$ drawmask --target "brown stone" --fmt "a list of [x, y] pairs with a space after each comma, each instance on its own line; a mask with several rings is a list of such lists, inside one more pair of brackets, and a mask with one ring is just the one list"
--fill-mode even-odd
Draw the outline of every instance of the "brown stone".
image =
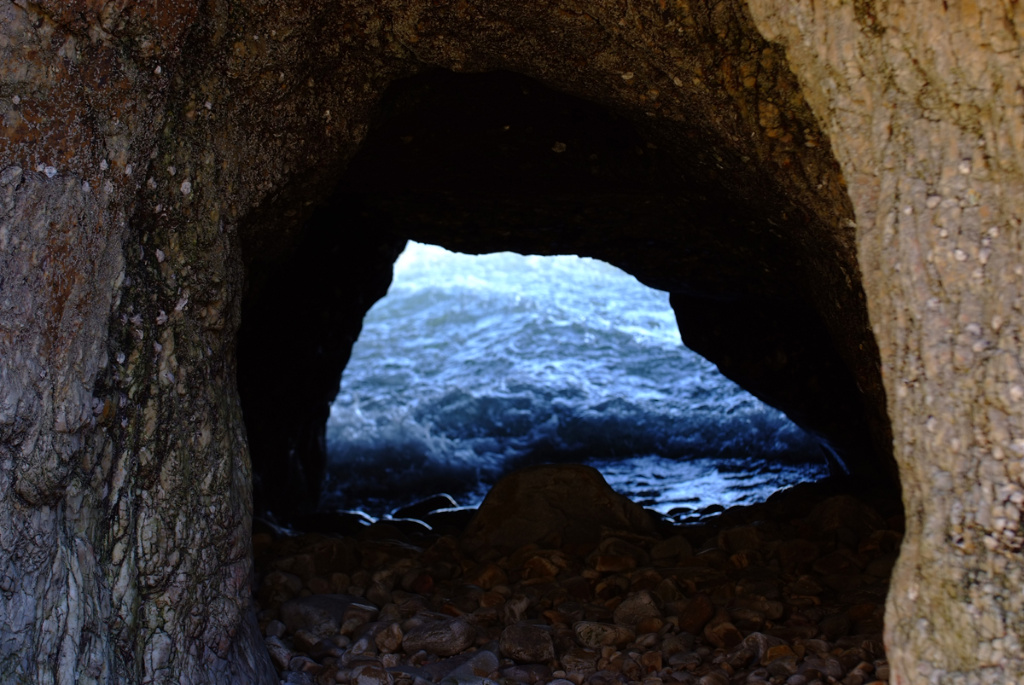
[[730, 681], [729, 674], [721, 670], [714, 670], [702, 676], [698, 682], [698, 685], [729, 685]]
[[508, 583], [508, 579], [504, 570], [496, 564], [489, 563], [484, 565], [471, 575], [467, 576], [466, 581], [471, 584], [477, 585], [485, 590], [489, 590], [498, 585], [504, 585]]
[[629, 594], [615, 609], [613, 614], [614, 622], [636, 629], [639, 623], [645, 619], [656, 618], [660, 619], [661, 613], [653, 595], [645, 590]]
[[639, 662], [643, 669], [647, 673], [656, 672], [661, 670], [663, 665], [662, 658], [662, 653], [657, 651], [649, 651], [641, 654]]
[[764, 613], [755, 609], [747, 607], [734, 607], [729, 609], [729, 614], [731, 622], [744, 632], [751, 631], [756, 631], [761, 629], [765, 626], [766, 617]]
[[312, 653], [316, 648], [322, 637], [307, 630], [299, 629], [294, 631], [292, 638], [294, 646], [300, 651], [308, 653]]
[[766, 666], [767, 669], [770, 674], [779, 678], [788, 678], [796, 673], [798, 669], [798, 658], [793, 655], [781, 655], [771, 660]]
[[583, 647], [573, 647], [560, 654], [560, 661], [565, 671], [571, 674], [589, 674], [594, 672], [598, 661], [599, 653], [594, 649]]
[[621, 601], [621, 596], [628, 591], [629, 585], [629, 581], [625, 576], [619, 575], [611, 575], [597, 582], [594, 587], [593, 593], [598, 599], [610, 601], [614, 598], [617, 601]]
[[326, 579], [319, 576], [315, 576], [306, 581], [306, 588], [313, 594], [332, 594], [332, 583]]
[[288, 664], [288, 670], [295, 672], [312, 673], [321, 671], [321, 667], [319, 663], [307, 656], [303, 655], [292, 657]]
[[542, 663], [554, 659], [555, 654], [554, 645], [550, 630], [543, 626], [518, 623], [506, 627], [502, 632], [500, 637], [499, 646], [502, 656], [521, 662], [532, 663]]
[[632, 557], [619, 555], [599, 554], [594, 559], [594, 567], [596, 571], [603, 573], [620, 573], [632, 570], [637, 567], [637, 560]]
[[265, 640], [265, 644], [271, 658], [278, 667], [282, 669], [287, 669], [289, 663], [293, 655], [292, 651], [277, 637], [269, 637]]
[[715, 616], [716, 610], [715, 606], [706, 595], [699, 594], [692, 597], [679, 614], [679, 622], [680, 630], [693, 634], [699, 634], [707, 623]]
[[653, 633], [660, 631], [664, 624], [664, 622], [659, 616], [650, 616], [641, 619], [636, 625], [635, 628], [638, 634]]
[[840, 575], [857, 573], [860, 569], [861, 565], [856, 557], [852, 554], [844, 550], [840, 550], [827, 555], [816, 560], [813, 565], [813, 569], [817, 572], [823, 575]]
[[279, 570], [287, 572], [298, 577], [305, 583], [317, 574], [315, 557], [311, 554], [305, 553], [301, 553], [276, 560], [275, 565]]
[[762, 658], [762, 664], [768, 665], [767, 664], [779, 658], [786, 657], [794, 657], [796, 656], [791, 647], [786, 643], [769, 646]]
[[525, 618], [526, 613], [531, 604], [530, 598], [522, 594], [518, 594], [509, 598], [505, 603], [501, 610], [502, 618], [505, 624], [509, 625], [517, 623]]
[[728, 649], [734, 647], [742, 641], [743, 636], [733, 623], [726, 620], [724, 621], [709, 623], [704, 629], [703, 633], [706, 639], [715, 646]]
[[630, 592], [645, 591], [653, 591], [665, 580], [662, 576], [659, 571], [653, 568], [640, 569], [630, 574]]
[[526, 683], [530, 684], [540, 682], [545, 682], [551, 679], [551, 670], [548, 666], [540, 664], [517, 664], [502, 669], [501, 676], [511, 681]]
[[886, 529], [886, 523], [876, 510], [855, 497], [848, 495], [837, 495], [815, 506], [808, 517], [808, 521], [823, 533], [831, 532], [844, 528], [854, 531], [861, 537], [866, 537], [878, 530]]
[[443, 657], [452, 656], [472, 646], [476, 636], [476, 631], [467, 621], [457, 618], [428, 623], [408, 630], [403, 637], [402, 646], [406, 652], [411, 654], [422, 650], [434, 655]]
[[522, 572], [523, 579], [532, 579], [545, 578], [552, 579], [558, 574], [560, 570], [558, 566], [548, 559], [538, 556], [534, 556], [523, 565]]
[[465, 543], [471, 547], [489, 546], [510, 551], [530, 542], [545, 544], [567, 542], [597, 542], [601, 525], [646, 533], [653, 531], [652, 523], [642, 508], [614, 492], [595, 469], [580, 465], [564, 464], [532, 467], [516, 472], [499, 481], [488, 495], [465, 534]]
[[776, 548], [775, 552], [783, 569], [788, 572], [809, 566], [820, 554], [818, 546], [809, 541], [801, 539], [780, 541]]
[[399, 624], [392, 623], [375, 635], [374, 640], [379, 651], [384, 654], [398, 652], [402, 645], [404, 636]]
[[691, 557], [693, 553], [692, 547], [689, 541], [681, 535], [677, 535], [661, 541], [652, 546], [650, 553], [652, 558], [661, 562], [674, 561]]
[[496, 592], [490, 591], [482, 594], [479, 601], [481, 607], [488, 608], [499, 607], [504, 604], [505, 600], [504, 596]]
[[258, 592], [259, 599], [268, 607], [274, 607], [298, 595], [304, 585], [300, 577], [281, 571], [272, 571], [265, 576]]
[[761, 542], [757, 529], [753, 526], [739, 526], [721, 531], [718, 536], [718, 546], [723, 549], [729, 552], [738, 552], [744, 550], [755, 550], [759, 547]]
[[321, 638], [339, 631], [341, 627], [353, 614], [352, 609], [360, 616], [359, 623], [364, 623], [376, 614], [376, 608], [360, 603], [359, 598], [345, 595], [316, 595], [287, 601], [280, 606], [281, 619], [290, 631], [305, 630]]
[[622, 647], [635, 639], [635, 632], [627, 627], [591, 621], [580, 621], [573, 625], [573, 630], [581, 645], [594, 649], [606, 646]]
[[393, 685], [394, 679], [390, 673], [380, 664], [363, 664], [353, 669], [351, 676], [351, 681], [352, 685]]

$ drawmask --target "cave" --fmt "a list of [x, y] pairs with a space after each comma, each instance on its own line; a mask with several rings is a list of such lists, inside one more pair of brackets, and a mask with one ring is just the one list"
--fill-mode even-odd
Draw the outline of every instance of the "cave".
[[[464, 74], [435, 70], [391, 84], [363, 144], [342, 175], [338, 191], [313, 216], [293, 248], [277, 261], [250, 266], [251, 289], [243, 306], [238, 375], [256, 481], [256, 508], [285, 516], [316, 509], [325, 466], [324, 425], [364, 312], [387, 290], [392, 263], [407, 240], [425, 241], [469, 253], [573, 254], [597, 258], [621, 268], [651, 286], [669, 292], [684, 342], [717, 364], [726, 375], [827, 442], [855, 477], [883, 482], [896, 479], [876, 354], [866, 329], [851, 340], [849, 330], [830, 331], [826, 322], [844, 302], [864, 321], [863, 294], [854, 289], [832, 293], [819, 284], [820, 269], [842, 272], [842, 264], [821, 265], [821, 257], [802, 253], [797, 232], [809, 218], [787, 202], [768, 177], [734, 185], [698, 177], [686, 167], [694, 142], [670, 139], [600, 105], [559, 93], [532, 79], [506, 72]], [[817, 313], [821, 302], [827, 302], [828, 314]], [[266, 255], [257, 246], [249, 254]], [[756, 351], [746, 341], [757, 338]]]
[[[261, 240], [288, 205], [273, 196], [249, 226], [239, 226], [248, 286], [242, 305], [238, 344], [238, 386], [252, 460], [255, 513], [302, 529], [336, 533], [345, 517], [318, 511], [328, 461], [324, 433], [329, 409], [367, 309], [386, 292], [396, 256], [410, 239], [471, 253], [571, 254], [599, 258], [668, 293], [683, 341], [719, 366], [729, 376], [821, 438], [850, 470], [842, 487], [851, 492], [884, 491], [896, 478], [877, 355], [868, 328], [863, 294], [843, 272], [857, 265], [838, 258], [834, 244], [828, 257], [815, 253], [804, 236], [821, 220], [790, 196], [769, 173], [737, 157], [728, 172], [708, 177], [702, 155], [719, 161], [689, 127], [667, 133], [620, 109], [560, 92], [526, 76], [503, 71], [462, 74], [446, 70], [430, 70], [391, 83], [372, 114], [367, 134], [332, 190], [275, 260]], [[261, 607], [284, 611], [286, 594], [269, 581], [303, 555], [287, 555], [262, 571]], [[465, 539], [487, 538], [496, 549], [512, 548], [520, 530], [537, 526], [526, 515], [513, 531], [481, 532], [483, 515], [469, 524]], [[381, 606], [389, 601], [385, 589], [374, 586], [365, 589]], [[410, 539], [433, 550], [430, 536]], [[279, 547], [259, 537], [261, 550]], [[345, 526], [344, 532], [360, 537], [358, 527]], [[841, 313], [843, 326], [829, 329]]]
[[885, 603], [884, 637], [893, 683], [1016, 683], [1024, 677], [1020, 517], [1024, 501], [1021, 346], [1024, 192], [1021, 5], [1010, 3], [785, 2], [758, 0], [572, 3], [423, 2], [75, 2], [0, 2], [0, 616], [0, 680], [15, 682], [271, 683], [275, 676], [252, 600], [254, 510], [298, 516], [315, 506], [322, 474], [324, 417], [364, 312], [386, 291], [394, 258], [410, 238], [472, 253], [494, 250], [596, 256], [671, 294], [683, 340], [742, 386], [827, 442], [851, 469], [850, 483], [898, 483], [907, 525]]

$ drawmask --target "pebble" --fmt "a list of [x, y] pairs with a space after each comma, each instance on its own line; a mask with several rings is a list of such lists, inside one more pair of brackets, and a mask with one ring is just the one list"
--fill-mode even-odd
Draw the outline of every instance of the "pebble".
[[716, 607], [709, 597], [703, 594], [697, 594], [683, 607], [678, 615], [680, 631], [693, 634], [699, 634], [716, 613]]
[[393, 677], [383, 665], [377, 664], [364, 664], [352, 670], [351, 675], [351, 683], [354, 685], [393, 685], [394, 681]]
[[652, 559], [663, 562], [669, 560], [673, 561], [687, 559], [693, 556], [692, 544], [682, 535], [675, 535], [657, 543], [652, 546], [650, 554]]
[[479, 651], [467, 661], [450, 672], [441, 682], [450, 685], [472, 685], [489, 681], [488, 676], [495, 674], [499, 666], [499, 658], [494, 652], [487, 650]]
[[596, 670], [596, 665], [600, 656], [600, 652], [589, 648], [572, 646], [562, 653], [560, 661], [562, 666], [565, 671], [575, 673], [586, 673]]
[[375, 643], [379, 651], [385, 654], [397, 652], [402, 647], [404, 635], [399, 624], [393, 623], [388, 626], [376, 634], [375, 638]]
[[287, 669], [289, 663], [293, 655], [290, 649], [283, 643], [279, 637], [269, 637], [264, 641], [273, 662], [282, 669]]
[[555, 658], [555, 649], [550, 629], [545, 626], [518, 623], [506, 627], [501, 634], [499, 644], [501, 655], [523, 663], [539, 663], [546, 662]]
[[344, 595], [323, 594], [297, 598], [282, 603], [279, 610], [281, 620], [289, 631], [304, 630], [322, 637], [337, 633], [345, 622], [348, 610], [354, 604], [360, 609], [367, 609], [374, 613], [377, 609], [357, 603], [358, 598]]
[[632, 593], [623, 600], [614, 611], [613, 618], [616, 623], [633, 628], [646, 619], [661, 618], [661, 613], [651, 593], [646, 590]]
[[706, 625], [703, 632], [706, 639], [714, 646], [725, 649], [731, 649], [743, 640], [742, 634], [736, 626], [728, 620], [728, 613], [721, 610], [719, 616], [725, 616], [720, 620], [714, 620]]
[[421, 650], [438, 656], [451, 656], [459, 653], [473, 645], [476, 637], [476, 631], [467, 621], [460, 619], [449, 619], [424, 624], [413, 628], [406, 633], [402, 641], [402, 647], [408, 653], [415, 653]]
[[618, 625], [588, 621], [579, 621], [573, 627], [576, 637], [583, 646], [594, 648], [609, 646], [623, 647], [636, 638], [634, 631], [626, 627]]
[[[557, 536], [496, 548], [429, 531], [361, 528], [360, 538], [260, 533], [255, 593], [265, 644], [283, 683], [318, 685], [337, 682], [365, 685], [464, 685], [558, 683], [565, 685], [732, 685], [886, 684], [890, 675], [881, 640], [887, 578], [901, 535], [898, 518], [884, 517], [863, 501], [844, 495], [802, 505], [803, 519], [773, 519], [752, 509], [745, 517], [726, 510], [719, 523], [684, 526], [656, 533], [631, 521], [628, 527], [607, 524], [594, 539], [557, 540]], [[445, 500], [427, 500], [422, 508], [451, 504]]]
[[273, 637], [278, 638], [283, 637], [287, 629], [284, 623], [276, 619], [268, 622], [264, 630], [264, 635], [267, 637]]

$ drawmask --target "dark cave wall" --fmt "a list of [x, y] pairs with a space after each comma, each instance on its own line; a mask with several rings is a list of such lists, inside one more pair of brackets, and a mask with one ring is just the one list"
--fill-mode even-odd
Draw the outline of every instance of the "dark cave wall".
[[[868, 487], [887, 488], [897, 477], [891, 455], [891, 437], [884, 405], [875, 404], [863, 393], [856, 377], [837, 352], [821, 318], [803, 302], [768, 298], [720, 299], [675, 293], [671, 297], [684, 344], [714, 362], [723, 374], [763, 401], [785, 411], [792, 421], [823, 439], [829, 447], [828, 459], [834, 475], [850, 477]], [[840, 462], [834, 464], [832, 451]]]
[[285, 516], [313, 512], [318, 505], [326, 467], [325, 429], [330, 405], [339, 391], [339, 380], [361, 329], [363, 317], [373, 303], [385, 294], [390, 283], [392, 265], [406, 242], [371, 222], [361, 222], [357, 207], [334, 204], [322, 208], [310, 219], [288, 257], [268, 268], [260, 281], [251, 283], [242, 310], [242, 324], [238, 334], [238, 385], [252, 457], [256, 511]]
[[[263, 284], [318, 205], [331, 197], [374, 118], [373, 111], [389, 83], [433, 66], [458, 71], [511, 70], [629, 117], [675, 163], [664, 182], [680, 235], [707, 237], [707, 251], [678, 252], [661, 273], [690, 274], [700, 288], [668, 287], [687, 296], [714, 292], [715, 242], [706, 220], [723, 210], [728, 230], [791, 250], [792, 262], [751, 251], [749, 281], [795, 296], [818, 315], [839, 357], [877, 412], [885, 397], [909, 522], [888, 605], [887, 635], [895, 682], [1002, 683], [1022, 679], [1019, 537], [1023, 382], [1019, 368], [1024, 152], [1020, 6], [986, 1], [965, 4], [776, 2], [557, 3], [295, 2], [37, 3], [0, 0], [0, 569], [0, 680], [52, 679], [74, 671], [82, 682], [271, 682], [273, 674], [250, 613], [251, 464], [236, 384], [236, 341], [247, 284]], [[374, 210], [469, 245], [480, 217], [506, 216], [525, 236], [515, 200], [434, 194], [431, 209], [391, 192]], [[596, 216], [566, 193], [549, 202], [562, 215], [587, 220], [645, 205], [639, 197], [608, 197]], [[604, 247], [639, 276], [647, 257], [620, 241]], [[652, 219], [636, 228], [664, 254], [667, 239]]]

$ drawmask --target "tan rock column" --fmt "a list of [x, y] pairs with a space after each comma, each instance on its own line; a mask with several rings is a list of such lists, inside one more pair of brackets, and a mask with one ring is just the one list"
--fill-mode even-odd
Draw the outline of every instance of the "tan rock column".
[[907, 533], [888, 599], [885, 634], [895, 683], [1007, 683], [1024, 681], [1024, 592], [1024, 538], [1020, 516], [1024, 501], [1024, 376], [1021, 339], [1024, 322], [1024, 264], [1021, 223], [1024, 213], [1024, 5], [994, 2], [782, 2], [754, 0], [749, 4], [758, 26], [769, 39], [785, 44], [792, 67], [830, 138], [846, 178], [857, 216], [858, 246], [872, 324], [879, 345], [907, 516]]

